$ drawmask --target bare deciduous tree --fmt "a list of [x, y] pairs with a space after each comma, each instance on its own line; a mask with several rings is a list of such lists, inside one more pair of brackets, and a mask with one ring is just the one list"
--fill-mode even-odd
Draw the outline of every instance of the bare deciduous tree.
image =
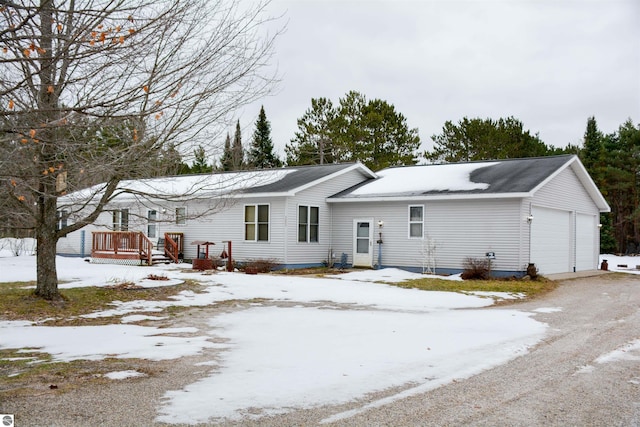
[[[121, 180], [153, 176], [164, 149], [179, 150], [182, 146], [211, 145], [210, 128], [238, 107], [262, 96], [271, 89], [275, 78], [263, 74], [273, 48], [274, 36], [261, 37], [260, 33], [266, 20], [264, 3], [245, 10], [236, 1], [180, 0], [83, 0], [0, 1], [0, 184], [7, 195], [0, 208], [31, 222], [36, 231], [37, 247], [37, 295], [50, 300], [58, 297], [55, 257], [57, 239], [94, 221], [114, 195]], [[61, 229], [57, 228], [57, 201], [59, 197], [96, 182], [96, 177], [105, 184], [92, 187], [96, 203], [72, 224]]]

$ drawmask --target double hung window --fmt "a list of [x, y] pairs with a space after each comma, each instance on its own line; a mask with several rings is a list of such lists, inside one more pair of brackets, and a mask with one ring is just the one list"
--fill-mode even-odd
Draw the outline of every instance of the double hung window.
[[58, 210], [57, 213], [57, 230], [60, 230], [68, 225], [68, 218], [69, 214], [67, 210]]
[[423, 238], [424, 234], [424, 205], [410, 205], [409, 208], [409, 216], [408, 220], [409, 228], [409, 238]]
[[112, 211], [112, 226], [114, 231], [128, 231], [129, 227], [129, 209], [123, 209], [119, 210]]
[[300, 205], [298, 208], [298, 242], [319, 242], [319, 208], [314, 206], [306, 206]]
[[147, 228], [147, 237], [150, 238], [154, 238], [158, 237], [157, 234], [157, 211], [155, 210], [148, 210], [147, 217], [148, 221]]
[[175, 214], [176, 224], [179, 225], [185, 225], [187, 216], [186, 207], [179, 207], [175, 209]]
[[245, 205], [244, 212], [245, 238], [246, 241], [269, 241], [269, 205], [265, 204], [263, 205]]

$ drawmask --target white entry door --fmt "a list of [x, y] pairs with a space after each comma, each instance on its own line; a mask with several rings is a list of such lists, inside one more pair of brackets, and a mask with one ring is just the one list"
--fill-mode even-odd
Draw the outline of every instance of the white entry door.
[[372, 267], [373, 253], [373, 219], [356, 219], [354, 222], [354, 236], [353, 259], [353, 266], [368, 267]]

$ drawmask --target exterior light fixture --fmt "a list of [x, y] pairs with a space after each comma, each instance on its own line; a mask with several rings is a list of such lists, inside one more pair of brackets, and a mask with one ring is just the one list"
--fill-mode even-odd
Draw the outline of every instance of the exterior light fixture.
[[527, 215], [526, 221], [530, 224], [531, 224], [534, 218], [533, 215], [529, 215], [528, 217]]
[[379, 228], [383, 228], [384, 224], [384, 221], [380, 220], [378, 222], [378, 226]]

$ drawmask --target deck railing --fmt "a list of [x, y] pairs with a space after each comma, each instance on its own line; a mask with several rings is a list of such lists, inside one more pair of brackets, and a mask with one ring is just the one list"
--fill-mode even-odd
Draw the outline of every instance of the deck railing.
[[184, 242], [184, 238], [183, 233], [168, 232], [164, 234], [165, 238], [164, 245], [164, 251], [166, 256], [172, 259], [175, 263], [179, 263], [179, 261], [183, 256]]
[[109, 257], [127, 259], [138, 258], [145, 261], [150, 265], [152, 264], [152, 252], [153, 244], [142, 232], [132, 231], [108, 231], [104, 232], [93, 232], [92, 245], [92, 257]]

